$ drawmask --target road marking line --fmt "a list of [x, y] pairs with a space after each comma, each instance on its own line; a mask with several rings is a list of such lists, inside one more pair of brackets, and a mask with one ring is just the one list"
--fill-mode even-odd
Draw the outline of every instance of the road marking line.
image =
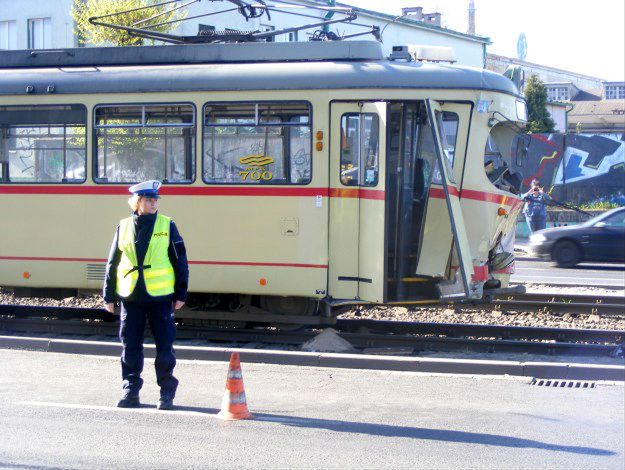
[[105, 411], [128, 412], [162, 414], [169, 414], [191, 416], [197, 416], [209, 418], [216, 418], [216, 414], [206, 413], [197, 411], [183, 410], [159, 410], [156, 408], [147, 407], [131, 408], [121, 408], [113, 406], [91, 405], [64, 403], [26, 401], [18, 402], [16, 404], [21, 405], [71, 409], [81, 409]]
[[[511, 276], [515, 279], [521, 278], [526, 279], [548, 279], [555, 280], [553, 279], [566, 280], [570, 280], [571, 283], [576, 283], [580, 281], [580, 280], [584, 280], [601, 281], [605, 283], [616, 283], [620, 281], [620, 279], [600, 278], [576, 278], [572, 279], [568, 277], [564, 276], [535, 276], [527, 275], [525, 276], [518, 274]], [[614, 284], [617, 285], [624, 285], [622, 284]]]
[[[575, 272], [567, 273], [566, 273], [559, 271], [553, 270], [548, 273], [548, 275], [558, 275], [558, 274], [572, 279], [576, 279], [575, 275], [574, 277]], [[528, 268], [522, 267], [524, 268], [516, 268], [516, 272], [535, 271], [547, 271], [547, 269], [543, 268]], [[599, 273], [605, 271], [599, 270], [597, 270], [593, 272]], [[616, 279], [609, 276], [605, 277], [608, 279]], [[588, 272], [592, 273], [593, 271]]]

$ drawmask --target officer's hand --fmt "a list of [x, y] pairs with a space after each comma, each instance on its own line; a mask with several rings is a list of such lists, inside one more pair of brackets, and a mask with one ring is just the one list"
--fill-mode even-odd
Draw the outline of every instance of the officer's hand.
[[181, 309], [184, 305], [185, 303], [184, 301], [176, 300], [174, 303], [174, 309], [177, 310]]
[[110, 313], [114, 313], [114, 303], [106, 303], [105, 305], [105, 309]]

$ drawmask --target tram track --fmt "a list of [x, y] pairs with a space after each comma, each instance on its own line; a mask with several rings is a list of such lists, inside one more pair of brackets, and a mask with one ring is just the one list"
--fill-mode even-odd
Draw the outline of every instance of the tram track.
[[[342, 337], [358, 348], [391, 349], [403, 348], [418, 351], [524, 353], [554, 355], [614, 356], [622, 353], [625, 342], [625, 331], [615, 330], [605, 330], [462, 324], [406, 322], [384, 320], [352, 319], [338, 319], [335, 327]], [[117, 317], [99, 309], [86, 309], [62, 307], [47, 307], [0, 305], [0, 330], [6, 334], [47, 334], [115, 337], [118, 331]], [[229, 328], [182, 323], [178, 325], [177, 339], [243, 343], [257, 342], [268, 344], [299, 345], [316, 336], [319, 330], [282, 331], [269, 328]]]
[[625, 299], [618, 296], [576, 295], [566, 294], [540, 293], [525, 293], [521, 294], [502, 295], [493, 299], [492, 303], [497, 309], [506, 310], [539, 311], [557, 313], [580, 314], [591, 314], [609, 316], [625, 316]]

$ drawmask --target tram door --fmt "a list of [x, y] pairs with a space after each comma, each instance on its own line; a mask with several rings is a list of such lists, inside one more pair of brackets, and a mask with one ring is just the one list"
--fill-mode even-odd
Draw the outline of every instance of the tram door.
[[[433, 172], [427, 205], [423, 241], [416, 274], [437, 277], [446, 277], [450, 267], [449, 259], [443, 256], [433, 257], [427, 254], [432, 253], [440, 253], [447, 252], [451, 254], [453, 246], [453, 237], [450, 218], [444, 191], [440, 165], [436, 164]], [[456, 155], [456, 148], [464, 149], [467, 142], [467, 130], [471, 109], [470, 105], [453, 103], [444, 103], [436, 113], [438, 119], [440, 142], [445, 160], [451, 164], [448, 168], [452, 169], [452, 173], [449, 179], [449, 187], [452, 195], [458, 195], [459, 185], [464, 165], [464, 154]], [[424, 147], [424, 153], [430, 147], [430, 151], [435, 148], [432, 141], [429, 146]], [[454, 253], [453, 265], [457, 265], [457, 258]]]
[[451, 253], [453, 248], [459, 265], [455, 278], [456, 283], [449, 283], [446, 292], [443, 288], [440, 293], [448, 298], [459, 297], [479, 297], [482, 293], [473, 293], [470, 289], [470, 283], [473, 272], [473, 266], [467, 234], [459, 199], [459, 186], [454, 176], [451, 164], [450, 146], [445, 135], [444, 124], [444, 114], [439, 103], [431, 100], [426, 100], [428, 119], [431, 125], [438, 170], [433, 176], [433, 180], [442, 186], [442, 195], [433, 194], [434, 188], [430, 189], [430, 200], [443, 199], [446, 209], [436, 211], [441, 215], [430, 221], [426, 217], [426, 228], [424, 232], [422, 249], [417, 268], [417, 274], [439, 274], [441, 263], [447, 265], [448, 261], [443, 257], [430, 257], [426, 253]]
[[328, 294], [336, 299], [355, 299], [382, 303], [384, 295], [384, 236], [385, 192], [386, 106], [386, 102], [333, 102], [331, 106], [330, 131], [330, 190], [329, 265]]

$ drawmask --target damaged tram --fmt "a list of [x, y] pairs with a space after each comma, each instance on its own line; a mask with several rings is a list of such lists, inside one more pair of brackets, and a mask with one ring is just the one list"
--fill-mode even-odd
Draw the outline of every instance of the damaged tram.
[[[185, 237], [190, 265], [189, 308], [180, 312], [182, 317], [272, 321], [280, 317], [284, 323], [329, 323], [341, 306], [357, 304], [404, 304], [478, 300], [506, 288], [514, 258], [509, 243], [521, 205], [517, 181], [506, 169], [509, 159], [523, 158], [523, 139], [515, 138], [526, 117], [524, 100], [509, 78], [484, 70], [416, 60], [408, 47], [398, 47], [386, 58], [378, 42], [349, 41], [341, 42], [221, 44], [62, 50], [31, 55], [29, 50], [0, 52], [0, 216], [4, 226], [0, 249], [0, 285], [33, 295], [40, 289], [64, 291], [101, 288], [112, 223], [123, 218], [128, 186], [146, 179], [162, 179], [162, 212], [173, 216]], [[497, 178], [485, 172], [485, 160], [496, 149]]]

